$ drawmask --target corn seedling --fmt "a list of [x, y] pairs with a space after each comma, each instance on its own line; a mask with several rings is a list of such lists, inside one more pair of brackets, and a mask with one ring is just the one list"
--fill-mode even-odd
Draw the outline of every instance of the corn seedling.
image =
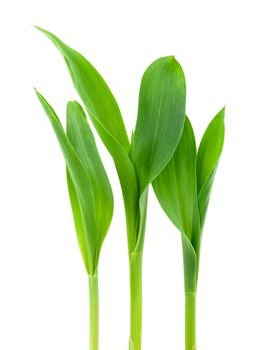
[[224, 141], [224, 109], [222, 109], [211, 122], [205, 132], [200, 144], [198, 151], [196, 151], [196, 147], [195, 138], [191, 124], [188, 118], [186, 118], [183, 133], [178, 146], [173, 156], [161, 174], [153, 183], [153, 188], [161, 206], [170, 219], [181, 232], [184, 264], [185, 296], [185, 350], [196, 350], [196, 297], [202, 233], [211, 191], [213, 182]]
[[130, 350], [141, 350], [142, 309], [142, 258], [145, 232], [148, 186], [162, 171], [174, 153], [181, 137], [185, 119], [185, 81], [183, 72], [179, 64], [172, 56], [161, 58], [151, 64], [143, 75], [140, 90], [137, 123], [130, 141], [117, 103], [109, 88], [99, 73], [81, 54], [71, 48], [50, 32], [38, 28], [53, 42], [64, 58], [75, 88], [81, 99], [98, 134], [111, 155], [115, 164], [121, 186], [125, 208], [130, 272], [130, 335], [129, 346]]
[[86, 116], [81, 106], [75, 101], [69, 102], [67, 106], [67, 126], [66, 134], [63, 128], [58, 117], [52, 108], [40, 93], [36, 91], [38, 97], [50, 121], [55, 133], [62, 151], [66, 164], [67, 179], [69, 194], [79, 246], [85, 265], [88, 274], [89, 286], [90, 310], [90, 350], [98, 350], [99, 326], [99, 307], [98, 284], [98, 266], [100, 251], [105, 237], [111, 222], [113, 211], [113, 198], [110, 184], [100, 158], [93, 135], [88, 124]]

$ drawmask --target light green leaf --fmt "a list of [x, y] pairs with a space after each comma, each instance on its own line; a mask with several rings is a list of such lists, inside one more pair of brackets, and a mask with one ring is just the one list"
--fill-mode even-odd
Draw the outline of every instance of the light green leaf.
[[156, 195], [161, 206], [171, 220], [182, 233], [182, 239], [184, 256], [185, 276], [185, 285], [187, 290], [194, 291], [196, 282], [197, 260], [195, 250], [191, 242], [192, 238], [194, 216], [197, 208], [196, 203], [197, 199], [196, 178], [196, 147], [194, 133], [190, 122], [187, 117], [185, 121], [183, 133], [177, 148], [173, 156], [164, 169], [152, 184]]
[[196, 147], [194, 133], [190, 122], [188, 118], [186, 118], [182, 136], [178, 146], [172, 158], [162, 172], [153, 183], [153, 188], [161, 206], [168, 216], [181, 232], [182, 232], [191, 240], [194, 209], [196, 198]]
[[79, 246], [81, 253], [87, 272], [89, 272], [89, 266], [88, 261], [89, 261], [87, 249], [86, 248], [85, 231], [81, 210], [79, 202], [76, 191], [69, 172], [70, 171], [66, 170], [67, 178], [68, 189], [71, 205], [76, 232]]
[[223, 108], [214, 118], [210, 123], [206, 130], [202, 139], [198, 150], [197, 161], [197, 180], [198, 202], [199, 206], [201, 227], [203, 227], [204, 222], [209, 201], [210, 195], [215, 173], [222, 150], [224, 141], [224, 121], [225, 109]]
[[94, 209], [96, 216], [96, 225], [98, 234], [97, 238], [96, 257], [96, 264], [97, 264], [101, 247], [111, 221], [113, 212], [113, 197], [110, 184], [104, 168], [99, 155], [93, 135], [87, 121], [85, 113], [79, 103], [75, 101], [68, 103], [67, 110], [67, 136], [79, 158], [89, 178], [93, 194]]
[[[79, 53], [67, 45], [56, 36], [53, 34], [39, 27], [35, 27], [47, 36], [55, 45], [64, 57], [74, 85], [82, 100], [91, 118], [99, 122], [127, 153], [129, 153], [130, 145], [119, 107], [115, 99], [108, 86], [96, 69]], [[103, 141], [107, 147], [107, 143], [104, 139], [104, 134], [98, 131]]]
[[116, 101], [109, 88], [101, 76], [95, 69], [82, 55], [65, 44], [57, 37], [51, 33], [38, 27], [37, 28], [42, 32], [51, 40], [62, 54], [65, 60], [74, 85], [81, 98], [98, 133], [111, 155], [114, 161], [120, 181], [124, 200], [127, 224], [129, 251], [131, 252], [136, 241], [137, 219], [139, 207], [138, 202], [139, 191], [136, 176], [133, 165], [129, 157], [130, 145], [120, 111]]
[[[83, 165], [81, 159], [74, 149], [65, 132], [55, 112], [41, 94], [36, 91], [38, 97], [50, 121], [59, 142], [67, 167], [69, 175], [68, 180], [70, 196], [79, 243], [86, 267], [89, 274], [94, 274], [97, 268], [99, 251], [101, 243], [108, 229], [111, 220], [113, 205], [112, 194], [108, 187], [103, 189], [101, 199], [96, 198], [96, 190], [94, 193], [94, 181], [93, 177], [96, 176], [97, 169], [87, 171], [87, 164]], [[101, 202], [106, 203], [105, 208], [105, 220], [103, 224], [97, 220], [102, 217], [101, 210], [102, 206]], [[89, 146], [93, 147], [92, 152], [94, 157], [94, 147], [96, 148], [94, 141], [90, 140]], [[101, 183], [102, 188], [106, 183]], [[78, 152], [81, 153], [79, 146], [78, 147]], [[82, 121], [80, 116], [76, 116]], [[101, 175], [97, 174], [99, 179]]]
[[141, 192], [158, 176], [169, 160], [176, 149], [182, 133], [185, 117], [185, 97], [186, 91], [184, 74], [179, 64], [173, 56], [161, 58], [151, 64], [144, 74], [141, 84], [139, 100], [138, 116], [133, 138], [132, 151], [141, 186]]

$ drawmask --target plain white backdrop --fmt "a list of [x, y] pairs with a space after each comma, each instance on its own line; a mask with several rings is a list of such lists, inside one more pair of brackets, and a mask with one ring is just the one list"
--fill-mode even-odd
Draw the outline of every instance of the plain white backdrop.
[[[1, 2], [0, 19], [1, 52], [0, 59], [0, 158], [0, 350], [83, 350], [88, 349], [88, 282], [77, 244], [67, 191], [64, 161], [50, 125], [33, 91], [33, 85], [49, 100], [64, 123], [66, 101], [77, 98], [62, 58], [50, 42], [30, 25], [35, 24], [54, 32], [66, 42], [84, 54], [102, 74], [112, 90], [120, 106], [129, 134], [135, 124], [140, 79], [147, 66], [158, 57], [174, 54], [184, 68], [187, 82], [187, 114], [191, 118], [198, 141], [212, 117], [226, 104], [226, 140], [214, 186], [204, 232], [198, 293], [197, 344], [199, 350], [262, 349], [263, 281], [262, 227], [263, 209], [263, 170], [262, 166], [263, 142], [263, 61], [262, 38], [263, 29], [261, 1], [212, 1], [168, 0], [156, 1], [92, 0], [58, 1], [58, 0]], [[144, 259], [144, 272], [143, 349], [184, 349], [184, 335], [183, 276], [180, 235], [162, 211], [151, 190], [150, 195]], [[124, 212], [118, 180], [111, 158], [96, 135], [97, 142], [115, 194], [115, 209], [113, 221], [102, 251], [99, 269], [100, 279], [100, 350], [123, 350], [128, 348], [129, 322], [129, 299], [128, 264]]]

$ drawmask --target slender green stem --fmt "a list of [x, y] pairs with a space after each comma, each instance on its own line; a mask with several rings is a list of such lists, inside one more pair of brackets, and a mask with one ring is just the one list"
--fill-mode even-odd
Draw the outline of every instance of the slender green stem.
[[141, 344], [142, 322], [142, 254], [132, 254], [130, 261], [130, 350], [141, 350]]
[[98, 350], [99, 344], [99, 305], [98, 284], [98, 278], [97, 274], [93, 275], [89, 275], [89, 293], [90, 315], [90, 345], [89, 349], [92, 350]]
[[196, 294], [197, 293], [194, 292], [190, 293], [185, 293], [185, 350], [196, 350], [196, 298]]

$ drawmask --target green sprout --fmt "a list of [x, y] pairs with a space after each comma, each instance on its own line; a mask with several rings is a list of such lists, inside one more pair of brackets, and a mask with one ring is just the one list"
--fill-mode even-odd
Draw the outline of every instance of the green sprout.
[[40, 93], [35, 91], [48, 117], [56, 135], [66, 163], [68, 189], [78, 241], [83, 260], [88, 274], [89, 286], [90, 308], [90, 350], [98, 350], [99, 330], [99, 307], [98, 284], [98, 265], [101, 248], [111, 222], [113, 211], [113, 197], [110, 184], [99, 155], [93, 135], [88, 124], [86, 116], [82, 108], [78, 102], [73, 101], [68, 103], [67, 108], [67, 127], [66, 134], [63, 128], [58, 117], [52, 108]]

